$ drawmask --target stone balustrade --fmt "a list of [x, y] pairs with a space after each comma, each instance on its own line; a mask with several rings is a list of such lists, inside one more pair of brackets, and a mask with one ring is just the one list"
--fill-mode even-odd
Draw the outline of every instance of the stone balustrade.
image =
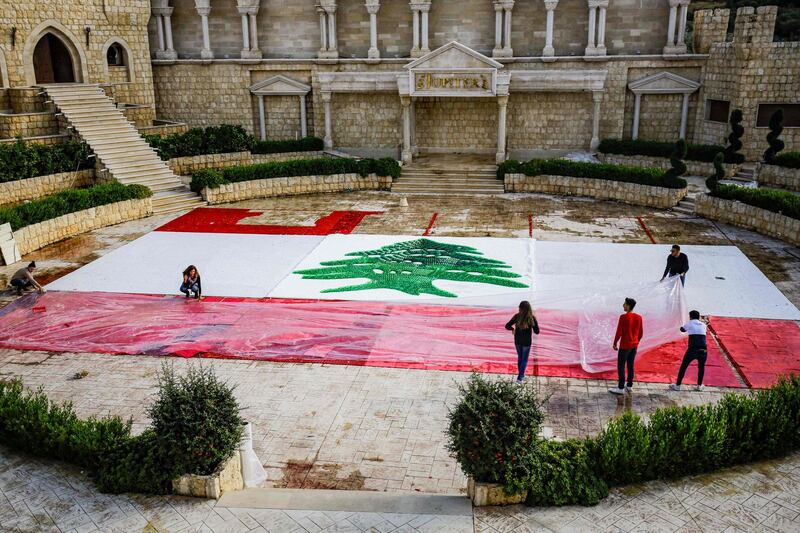
[[785, 167], [774, 165], [762, 164], [758, 173], [758, 180], [759, 184], [771, 186], [793, 191], [800, 191], [800, 169]]
[[7, 182], [0, 182], [0, 205], [21, 202], [27, 200], [31, 200], [54, 194], [67, 189], [85, 187], [93, 184], [95, 177], [95, 169], [88, 169], [80, 171], [60, 173]]
[[800, 220], [794, 219], [784, 215], [746, 204], [737, 201], [718, 198], [703, 194], [696, 197], [696, 213], [701, 216], [724, 223], [750, 229], [762, 234], [776, 238], [795, 245], [800, 245]]
[[588, 178], [548, 175], [529, 176], [522, 174], [505, 174], [505, 192], [520, 192], [592, 197], [601, 200], [614, 200], [631, 204], [665, 209], [673, 207], [687, 194], [687, 188], [675, 189], [625, 182]]
[[325, 156], [322, 151], [295, 152], [289, 152], [269, 154], [253, 154], [247, 151], [216, 154], [209, 154], [174, 158], [167, 161], [169, 167], [177, 176], [187, 176], [197, 171], [207, 169], [221, 169], [229, 167], [301, 159], [311, 159]]
[[13, 236], [20, 250], [20, 254], [24, 255], [48, 245], [83, 233], [129, 221], [147, 217], [153, 214], [152, 198], [128, 200], [95, 207], [89, 209], [71, 213], [35, 224], [30, 225], [13, 232]]
[[[603, 154], [601, 153], [596, 155], [603, 163], [654, 168], [666, 170], [672, 167], [668, 158], [664, 158], [638, 155], [631, 156], [618, 154]], [[715, 175], [714, 163], [698, 161], [684, 160], [687, 170], [687, 175], [692, 175], [708, 177]], [[725, 176], [728, 177], [735, 175], [739, 168], [739, 165], [731, 164], [724, 164], [725, 172]]]
[[225, 184], [217, 188], [205, 188], [202, 192], [203, 199], [211, 205], [260, 198], [320, 193], [325, 193], [364, 190], [387, 190], [391, 188], [392, 178], [388, 176], [378, 176], [374, 174], [370, 174], [364, 177], [354, 173], [347, 174], [302, 176], [276, 178], [238, 182]]

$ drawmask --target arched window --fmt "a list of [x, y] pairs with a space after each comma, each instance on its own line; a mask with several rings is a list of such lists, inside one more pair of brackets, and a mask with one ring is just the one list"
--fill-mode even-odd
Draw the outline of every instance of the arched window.
[[108, 49], [106, 54], [107, 64], [110, 66], [126, 66], [125, 56], [125, 52], [123, 48], [120, 44], [115, 42]]

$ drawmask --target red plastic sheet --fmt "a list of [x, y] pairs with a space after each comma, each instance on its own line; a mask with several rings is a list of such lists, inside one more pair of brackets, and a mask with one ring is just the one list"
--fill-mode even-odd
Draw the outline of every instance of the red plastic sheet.
[[[516, 373], [516, 358], [512, 334], [503, 328], [514, 309], [358, 302], [290, 300], [207, 299], [201, 302], [168, 296], [93, 293], [50, 292], [45, 295], [30, 294], [5, 309], [0, 317], [0, 348], [79, 352], [220, 357], [290, 362], [309, 362], [443, 370]], [[582, 378], [614, 378], [616, 373], [589, 374], [579, 364], [565, 365], [562, 353], [577, 351], [580, 314], [572, 311], [537, 310], [542, 330], [533, 351], [527, 373]], [[673, 382], [686, 344], [679, 341], [641, 354], [637, 359], [637, 381]], [[705, 384], [716, 386], [738, 386], [735, 377], [715, 350], [710, 351]], [[697, 372], [693, 366], [686, 379], [689, 383]], [[609, 345], [609, 358], [615, 357]]]
[[179, 217], [156, 229], [156, 231], [179, 232], [226, 233], [273, 235], [312, 235], [321, 236], [333, 234], [350, 234], [361, 222], [366, 216], [383, 214], [379, 211], [334, 211], [330, 214], [317, 220], [314, 226], [296, 226], [249, 224], [239, 222], [248, 218], [260, 216], [264, 211], [244, 209], [220, 208], [197, 208]]
[[718, 336], [720, 343], [729, 355], [747, 383], [750, 387], [765, 388], [775, 384], [780, 376], [793, 373], [800, 375], [800, 328], [794, 321], [728, 318], [713, 317], [710, 322], [712, 329]]

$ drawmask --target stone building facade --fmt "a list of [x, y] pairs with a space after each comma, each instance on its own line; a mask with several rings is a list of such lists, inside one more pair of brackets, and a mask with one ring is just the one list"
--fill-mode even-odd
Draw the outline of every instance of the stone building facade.
[[[387, 155], [410, 160], [419, 152], [474, 152], [523, 158], [550, 150], [591, 150], [603, 138], [616, 137], [724, 144], [732, 109], [744, 110], [744, 153], [756, 160], [766, 147], [762, 116], [777, 105], [795, 106], [800, 117], [800, 43], [773, 43], [776, 8], [740, 8], [732, 40], [727, 37], [728, 10], [696, 11], [691, 44], [686, 45], [687, 0], [300, 0], [62, 0], [54, 2], [0, 0], [0, 87], [0, 133], [29, 124], [23, 134], [61, 126], [43, 109], [28, 109], [18, 103], [36, 97], [37, 75], [72, 79], [79, 82], [106, 84], [117, 102], [133, 106], [127, 114], [141, 127], [156, 117], [198, 126], [226, 123], [240, 124], [263, 138], [286, 139], [308, 134], [323, 137], [328, 147], [368, 155]], [[790, 126], [783, 131], [787, 149], [800, 149], [800, 128]], [[25, 119], [8, 117], [24, 112], [43, 114]], [[69, 58], [70, 68], [53, 67]]]

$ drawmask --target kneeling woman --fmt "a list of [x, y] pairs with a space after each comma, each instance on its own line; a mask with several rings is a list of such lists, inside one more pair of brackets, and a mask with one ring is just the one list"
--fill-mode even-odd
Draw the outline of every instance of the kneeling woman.
[[186, 298], [195, 298], [201, 301], [202, 297], [201, 279], [199, 273], [194, 265], [189, 265], [183, 272], [183, 281], [180, 287], [180, 291], [186, 295]]
[[533, 312], [531, 305], [528, 301], [522, 301], [519, 305], [519, 310], [505, 326], [506, 329], [514, 332], [514, 340], [518, 358], [518, 374], [517, 381], [522, 382], [524, 378], [532, 343], [532, 334], [538, 335], [540, 331], [537, 320]]

